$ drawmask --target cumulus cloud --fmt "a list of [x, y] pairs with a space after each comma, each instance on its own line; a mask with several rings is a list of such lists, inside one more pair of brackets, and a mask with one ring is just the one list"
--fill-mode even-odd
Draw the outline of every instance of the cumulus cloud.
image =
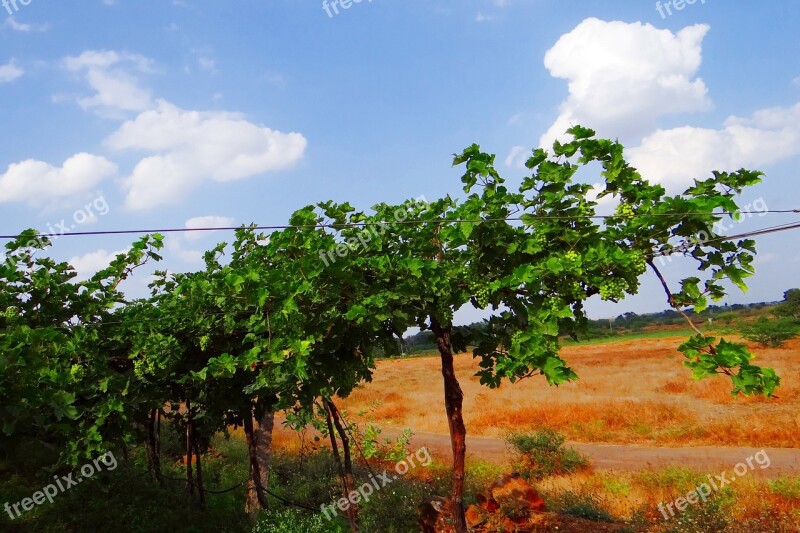
[[24, 70], [16, 64], [15, 60], [11, 59], [8, 63], [0, 65], [0, 83], [6, 83], [11, 82], [19, 78], [24, 74]]
[[206, 180], [221, 182], [237, 180], [267, 172], [290, 168], [303, 157], [308, 140], [298, 133], [284, 133], [251, 123], [238, 114], [221, 112], [205, 112], [185, 110], [165, 101], [159, 101], [156, 108], [139, 114], [135, 119], [126, 122], [106, 140], [106, 145], [115, 151], [131, 150], [153, 153], [142, 159], [123, 182], [127, 193], [126, 206], [132, 209], [144, 209], [181, 200], [184, 193]]
[[187, 110], [161, 99], [153, 99], [150, 91], [139, 84], [140, 74], [154, 72], [152, 60], [138, 54], [108, 50], [88, 50], [77, 56], [66, 57], [61, 63], [65, 69], [85, 78], [95, 94], [75, 99], [81, 107], [106, 117], [122, 120], [121, 126], [105, 140], [105, 146], [115, 152], [132, 152], [141, 154], [141, 158], [122, 183], [126, 196], [126, 208], [145, 209], [182, 200], [189, 191], [205, 181], [228, 182], [290, 167], [303, 158], [308, 141], [300, 133], [285, 133], [250, 122], [241, 115], [234, 113]]
[[629, 151], [632, 164], [648, 179], [659, 181], [671, 188], [683, 187], [693, 180], [708, 177], [711, 170], [734, 171], [743, 167], [758, 168], [775, 163], [783, 159], [800, 154], [800, 103], [788, 108], [772, 108], [759, 111], [749, 118], [730, 117], [720, 129], [701, 128], [688, 126], [664, 130], [658, 130], [644, 138], [641, 145]]
[[511, 148], [509, 153], [504, 160], [504, 164], [509, 167], [518, 168], [524, 168], [525, 163], [532, 154], [531, 150], [521, 145], [516, 145]]
[[5, 26], [15, 31], [26, 33], [31, 32], [43, 32], [47, 31], [51, 27], [47, 24], [39, 24], [21, 23], [16, 20], [14, 16], [10, 16], [6, 19]]
[[78, 274], [75, 280], [79, 281], [88, 279], [99, 271], [107, 267], [118, 255], [127, 253], [128, 249], [113, 251], [108, 251], [104, 249], [100, 249], [95, 251], [87, 253], [83, 255], [73, 257], [67, 262], [73, 266], [75, 270]]
[[638, 138], [654, 129], [658, 118], [667, 114], [703, 111], [711, 107], [704, 81], [695, 77], [702, 60], [702, 42], [709, 29], [708, 25], [693, 25], [676, 33], [658, 29], [650, 24], [609, 22], [590, 17], [564, 36], [546, 53], [544, 62], [551, 75], [568, 81], [569, 96], [561, 105], [558, 118], [540, 140], [541, 146], [548, 147], [572, 125], [581, 124], [597, 130], [599, 134], [623, 138]]
[[[191, 229], [215, 227], [233, 227], [235, 220], [229, 217], [209, 215], [207, 216], [194, 217], [186, 221], [185, 226], [186, 228]], [[200, 232], [190, 233], [192, 232], [184, 234], [187, 240], [199, 240], [206, 236], [204, 233]]]
[[41, 205], [52, 199], [70, 197], [89, 190], [101, 181], [117, 173], [117, 165], [102, 157], [86, 153], [79, 153], [66, 160], [60, 168], [45, 162], [31, 159], [9, 165], [6, 172], [0, 175], [0, 202], [23, 202], [36, 206]]
[[78, 98], [77, 102], [82, 108], [95, 111], [99, 114], [115, 118], [121, 117], [123, 112], [138, 112], [152, 108], [154, 104], [149, 90], [140, 87], [133, 73], [152, 72], [152, 62], [143, 55], [112, 51], [87, 51], [78, 56], [67, 57], [63, 62], [63, 67], [72, 72], [85, 75], [88, 83], [95, 92], [92, 96]]

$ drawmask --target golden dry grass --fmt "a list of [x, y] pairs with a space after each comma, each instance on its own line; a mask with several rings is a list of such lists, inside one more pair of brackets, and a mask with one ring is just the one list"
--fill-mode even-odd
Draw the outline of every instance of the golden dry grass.
[[[628, 473], [602, 471], [581, 473], [547, 478], [537, 483], [537, 489], [544, 494], [556, 494], [568, 492], [581, 495], [590, 495], [607, 511], [615, 517], [630, 520], [639, 512], [652, 522], [659, 522], [662, 518], [658, 509], [658, 504], [671, 502], [694, 490], [701, 483], [707, 483], [708, 474], [681, 468], [667, 468]], [[727, 503], [725, 512], [737, 521], [762, 518], [765, 510], [776, 516], [783, 515], [800, 525], [800, 497], [796, 494], [778, 490], [776, 484], [756, 475], [746, 475], [737, 479], [735, 487], [726, 487], [722, 495], [713, 492], [714, 499], [722, 496]], [[798, 478], [786, 478], [786, 484], [798, 485]]]
[[[799, 447], [800, 440], [800, 340], [790, 341], [783, 349], [765, 349], [749, 346], [758, 356], [757, 364], [774, 367], [783, 380], [776, 398], [733, 398], [727, 377], [697, 382], [682, 364], [683, 357], [676, 349], [684, 337], [629, 340], [616, 343], [564, 347], [562, 354], [580, 376], [580, 381], [550, 388], [542, 378], [532, 379], [492, 390], [482, 386], [474, 375], [480, 367], [468, 353], [457, 356], [456, 371], [465, 394], [464, 414], [468, 432], [473, 435], [500, 436], [511, 430], [525, 430], [550, 427], [563, 433], [571, 440], [586, 442], [631, 443], [686, 446], [693, 445], [715, 445]], [[367, 410], [378, 423], [387, 427], [408, 427], [418, 432], [448, 433], [443, 403], [443, 388], [438, 358], [433, 356], [410, 359], [379, 361], [373, 382], [357, 389], [343, 404], [351, 413]]]

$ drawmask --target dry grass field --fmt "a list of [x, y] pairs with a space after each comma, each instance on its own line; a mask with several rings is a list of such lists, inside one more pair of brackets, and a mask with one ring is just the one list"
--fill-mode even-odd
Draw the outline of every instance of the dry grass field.
[[[512, 430], [522, 431], [549, 427], [578, 442], [642, 444], [672, 446], [720, 445], [739, 446], [800, 447], [800, 339], [792, 340], [782, 349], [763, 349], [750, 344], [759, 365], [774, 367], [782, 378], [782, 385], [774, 399], [732, 397], [730, 381], [725, 377], [697, 382], [682, 364], [683, 356], [675, 349], [686, 337], [668, 337], [631, 340], [611, 343], [566, 346], [561, 353], [580, 376], [580, 381], [550, 388], [541, 377], [505, 385], [495, 391], [482, 386], [474, 375], [479, 366], [469, 353], [456, 356], [456, 370], [465, 394], [464, 413], [469, 435], [501, 436]], [[342, 403], [352, 417], [360, 412], [362, 420], [372, 418], [382, 427], [409, 428], [418, 432], [448, 433], [443, 403], [443, 389], [438, 358], [433, 354], [429, 357], [379, 361], [373, 382], [361, 387]]]

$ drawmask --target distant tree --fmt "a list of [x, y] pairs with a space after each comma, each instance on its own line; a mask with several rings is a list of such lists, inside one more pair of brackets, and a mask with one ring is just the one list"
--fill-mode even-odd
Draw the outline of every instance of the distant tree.
[[782, 318], [771, 318], [761, 317], [756, 321], [742, 327], [741, 331], [744, 338], [753, 342], [756, 342], [763, 347], [776, 348], [783, 346], [787, 340], [794, 338], [798, 335], [797, 327], [793, 318], [786, 317]]
[[792, 289], [784, 292], [784, 300], [775, 310], [775, 314], [779, 316], [786, 316], [796, 319], [800, 318], [800, 289]]

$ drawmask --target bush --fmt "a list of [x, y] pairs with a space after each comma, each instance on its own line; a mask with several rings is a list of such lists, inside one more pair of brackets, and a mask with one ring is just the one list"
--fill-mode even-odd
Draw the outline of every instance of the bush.
[[800, 500], [800, 476], [788, 477], [790, 476], [783, 476], [769, 482], [769, 486], [772, 492], [787, 499], [795, 499]]
[[514, 450], [518, 457], [513, 466], [527, 479], [541, 479], [548, 476], [568, 474], [587, 467], [589, 461], [583, 456], [573, 449], [563, 447], [565, 437], [549, 428], [531, 433], [512, 433], [506, 437], [506, 441]]
[[786, 341], [795, 337], [798, 335], [796, 322], [791, 318], [785, 318], [769, 319], [762, 317], [756, 321], [741, 328], [741, 332], [743, 337], [748, 340], [759, 344], [763, 347], [777, 348], [783, 346]]
[[435, 488], [421, 480], [416, 480], [410, 477], [400, 478], [391, 484], [372, 494], [368, 501], [362, 501], [360, 511], [360, 530], [371, 533], [375, 532], [386, 533], [405, 533], [418, 531], [418, 525], [419, 515], [416, 508], [427, 497], [435, 494]]
[[315, 514], [293, 509], [279, 509], [264, 512], [253, 528], [251, 533], [345, 533], [349, 528], [345, 529], [345, 526], [337, 521], [330, 521], [321, 514]]
[[[684, 533], [690, 531], [694, 533], [717, 533], [723, 531], [727, 531], [732, 522], [728, 511], [725, 504], [718, 498], [713, 498], [704, 503], [700, 503], [688, 506], [684, 512], [676, 512], [667, 523], [667, 527], [664, 533]], [[760, 531], [756, 529], [754, 531]]]
[[613, 523], [615, 519], [603, 506], [599, 499], [595, 496], [590, 494], [577, 494], [570, 491], [566, 491], [553, 497], [547, 502], [550, 509], [560, 514], [593, 521]]
[[[298, 503], [316, 508], [321, 504], [328, 504], [337, 500], [341, 497], [341, 489], [339, 483], [338, 472], [330, 450], [323, 448], [299, 461], [293, 454], [277, 452], [273, 454], [270, 484], [271, 489], [279, 495], [292, 501]], [[358, 465], [354, 465], [355, 474], [358, 478], [362, 474]]]

